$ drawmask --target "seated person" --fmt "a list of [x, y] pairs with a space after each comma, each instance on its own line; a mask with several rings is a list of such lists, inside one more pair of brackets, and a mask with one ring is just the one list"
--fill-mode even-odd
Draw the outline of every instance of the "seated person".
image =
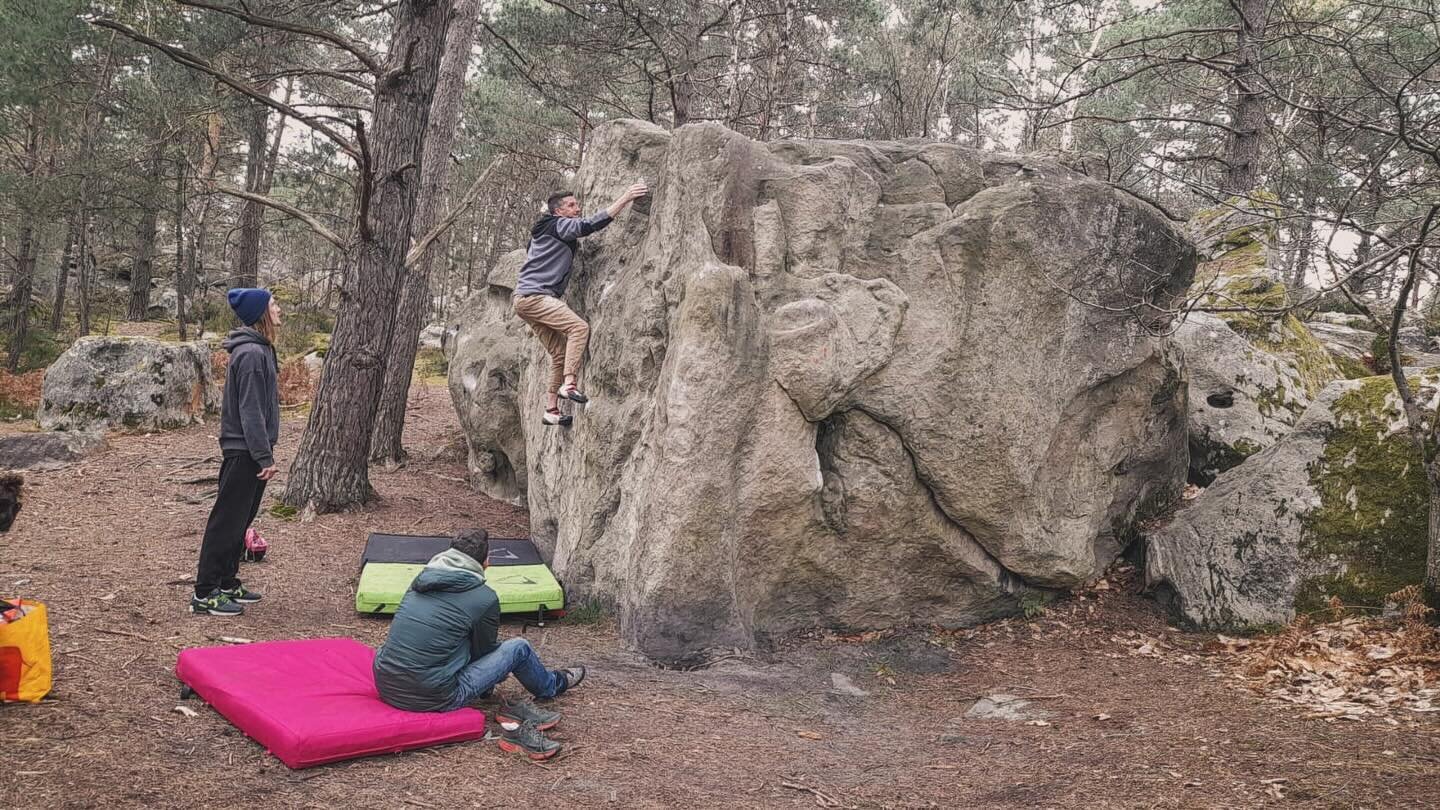
[[[587, 674], [584, 666], [560, 670], [547, 670], [525, 638], [512, 638], [498, 644], [499, 598], [486, 583], [483, 571], [489, 548], [487, 532], [479, 528], [459, 532], [449, 549], [433, 557], [416, 577], [397, 610], [387, 638], [374, 660], [374, 672], [378, 693], [385, 703], [403, 710], [422, 712], [453, 711], [490, 695], [494, 687], [511, 674], [537, 699], [548, 700], [578, 686]], [[560, 751], [560, 745], [540, 733], [558, 723], [561, 715], [526, 702], [503, 702], [495, 717], [504, 731], [499, 745], [508, 752], [523, 751], [534, 759], [546, 759]]]

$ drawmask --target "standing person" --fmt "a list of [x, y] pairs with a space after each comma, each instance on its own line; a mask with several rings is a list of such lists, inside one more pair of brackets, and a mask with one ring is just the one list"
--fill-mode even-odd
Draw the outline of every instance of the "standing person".
[[580, 206], [573, 192], [561, 191], [550, 195], [546, 202], [547, 213], [533, 224], [525, 263], [521, 268], [512, 303], [515, 313], [529, 325], [544, 346], [551, 359], [551, 374], [547, 389], [546, 409], [541, 420], [547, 425], [569, 424], [570, 417], [561, 414], [557, 402], [561, 398], [584, 404], [589, 398], [580, 391], [577, 384], [583, 356], [588, 343], [589, 325], [562, 300], [568, 284], [579, 239], [604, 228], [632, 202], [648, 193], [645, 183], [636, 183], [604, 210], [591, 217], [582, 219]]
[[222, 403], [220, 441], [222, 456], [218, 492], [205, 529], [190, 610], [198, 615], [233, 616], [243, 613], [243, 605], [259, 602], [261, 595], [244, 587], [237, 576], [246, 532], [258, 512], [265, 487], [278, 470], [272, 453], [279, 434], [278, 362], [273, 343], [282, 318], [279, 305], [267, 289], [239, 288], [228, 290], [228, 302], [243, 326], [231, 331], [222, 345], [230, 354]]

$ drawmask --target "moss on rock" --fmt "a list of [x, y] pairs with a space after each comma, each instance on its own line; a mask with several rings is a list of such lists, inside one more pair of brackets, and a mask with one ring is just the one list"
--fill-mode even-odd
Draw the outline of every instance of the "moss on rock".
[[1334, 408], [1335, 426], [1326, 442], [1323, 455], [1311, 469], [1311, 481], [1321, 503], [1302, 518], [1306, 530], [1301, 554], [1329, 572], [1302, 579], [1296, 594], [1296, 611], [1304, 612], [1320, 608], [1331, 595], [1351, 605], [1380, 606], [1385, 595], [1423, 579], [1427, 548], [1428, 489], [1420, 454], [1406, 433], [1399, 398], [1389, 377], [1372, 377], [1337, 399]]

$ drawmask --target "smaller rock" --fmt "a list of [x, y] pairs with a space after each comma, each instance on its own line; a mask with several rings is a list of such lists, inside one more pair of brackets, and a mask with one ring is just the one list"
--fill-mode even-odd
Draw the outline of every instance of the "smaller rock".
[[58, 432], [30, 433], [0, 437], [0, 469], [31, 470], [41, 471], [59, 469], [73, 464], [103, 444], [103, 436], [99, 433], [62, 431]]
[[423, 328], [419, 335], [419, 340], [420, 346], [425, 348], [442, 349], [446, 336], [446, 327], [441, 324], [430, 324]]
[[323, 369], [324, 359], [318, 352], [311, 352], [303, 356], [302, 361], [307, 369], [312, 374], [317, 374]]
[[831, 673], [830, 677], [832, 686], [830, 692], [833, 695], [862, 699], [869, 697], [870, 693], [857, 685], [847, 676], [841, 673]]
[[1042, 720], [1051, 716], [1050, 712], [1034, 707], [1031, 701], [1016, 696], [998, 693], [980, 698], [965, 712], [964, 717], [971, 718], [1001, 720], [1013, 722], [1028, 722]]

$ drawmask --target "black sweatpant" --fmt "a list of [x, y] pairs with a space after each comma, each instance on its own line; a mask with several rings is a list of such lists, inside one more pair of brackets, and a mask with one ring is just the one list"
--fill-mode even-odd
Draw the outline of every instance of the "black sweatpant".
[[236, 450], [224, 452], [220, 473], [218, 494], [208, 519], [200, 553], [194, 594], [202, 598], [218, 588], [231, 589], [239, 584], [238, 571], [244, 548], [244, 535], [258, 512], [267, 483], [256, 477], [261, 469], [248, 452]]

